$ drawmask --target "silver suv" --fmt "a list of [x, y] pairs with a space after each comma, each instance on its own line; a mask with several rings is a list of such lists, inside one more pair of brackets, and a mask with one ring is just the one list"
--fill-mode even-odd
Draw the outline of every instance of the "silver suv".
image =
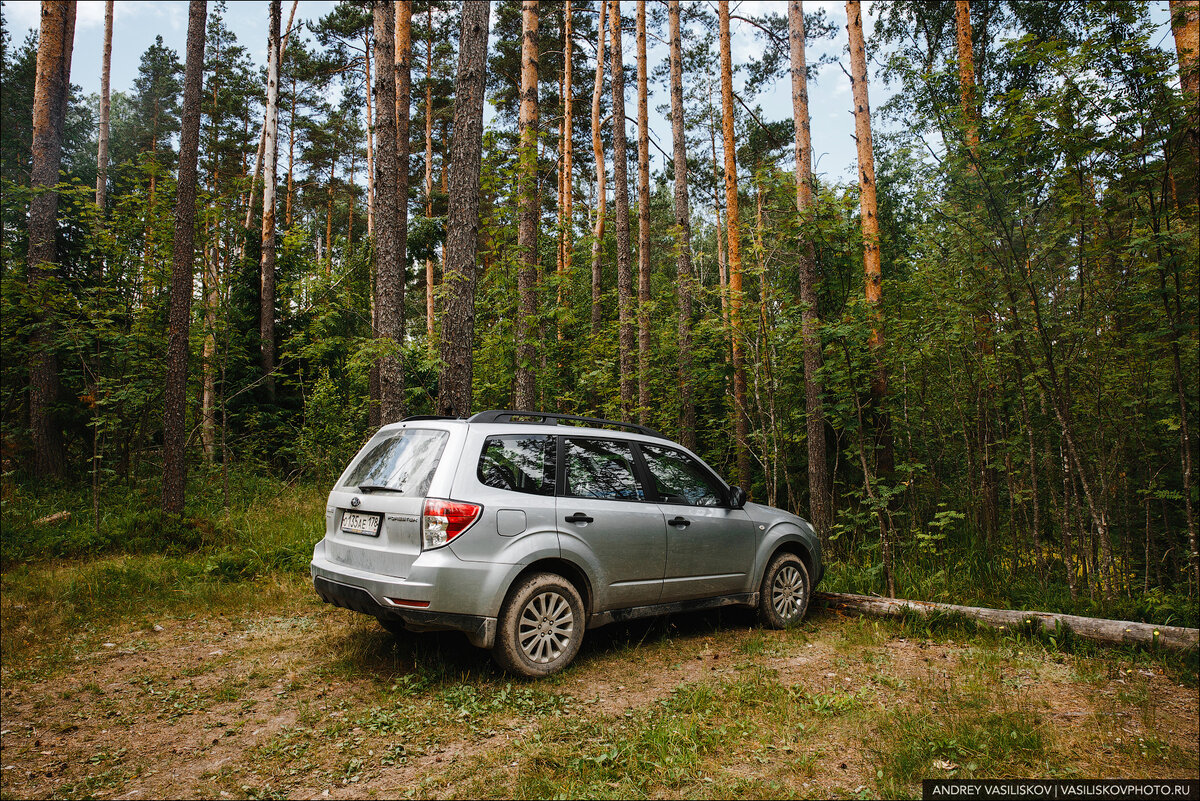
[[800, 621], [823, 571], [819, 541], [807, 521], [779, 509], [746, 502], [746, 492], [723, 482], [700, 458], [653, 430], [637, 425], [557, 414], [487, 411], [465, 419], [416, 416], [382, 428], [356, 455], [330, 494], [325, 514], [326, 536], [315, 546], [311, 569], [315, 590], [325, 602], [375, 616], [390, 631], [462, 630], [509, 672], [534, 677], [556, 673], [574, 660], [586, 629], [645, 616], [730, 605], [755, 606], [764, 625], [779, 628]]

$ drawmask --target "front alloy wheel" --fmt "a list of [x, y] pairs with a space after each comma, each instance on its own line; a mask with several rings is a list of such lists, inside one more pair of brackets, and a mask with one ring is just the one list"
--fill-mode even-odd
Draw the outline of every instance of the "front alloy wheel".
[[760, 595], [759, 616], [763, 624], [772, 628], [784, 628], [800, 621], [806, 612], [810, 596], [810, 585], [808, 573], [801, 559], [794, 554], [785, 552], [775, 555], [765, 573]]

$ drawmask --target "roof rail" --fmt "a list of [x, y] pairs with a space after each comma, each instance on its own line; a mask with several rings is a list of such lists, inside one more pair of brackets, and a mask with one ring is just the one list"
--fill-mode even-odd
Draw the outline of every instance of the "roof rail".
[[490, 410], [477, 413], [469, 418], [467, 423], [491, 423], [514, 422], [549, 425], [559, 425], [565, 423], [581, 423], [599, 427], [605, 426], [626, 429], [648, 436], [667, 438], [661, 433], [648, 427], [637, 424], [604, 419], [563, 414], [506, 410]]
[[398, 422], [432, 421], [449, 420], [455, 420], [462, 419], [461, 417], [438, 415], [417, 415], [404, 418]]

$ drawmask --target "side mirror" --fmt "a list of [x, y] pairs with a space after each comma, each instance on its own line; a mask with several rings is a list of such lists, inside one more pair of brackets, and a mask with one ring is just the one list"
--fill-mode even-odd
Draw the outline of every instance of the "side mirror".
[[732, 486], [729, 492], [729, 501], [732, 508], [737, 509], [743, 509], [747, 501], [747, 496], [745, 491], [738, 486]]

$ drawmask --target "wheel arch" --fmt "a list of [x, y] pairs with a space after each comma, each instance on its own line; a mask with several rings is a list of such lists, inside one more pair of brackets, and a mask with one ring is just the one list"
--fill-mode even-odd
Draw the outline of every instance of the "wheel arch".
[[771, 551], [764, 563], [759, 578], [759, 583], [761, 584], [767, 568], [779, 553], [791, 553], [797, 556], [803, 564], [807, 572], [811, 588], [814, 578], [815, 563], [810, 549], [803, 541], [796, 539], [788, 539], [777, 544]]
[[546, 572], [560, 575], [572, 584], [579, 593], [584, 605], [585, 616], [592, 613], [593, 595], [591, 582], [586, 572], [576, 564], [563, 558], [544, 558], [533, 562], [523, 568], [509, 583], [503, 598], [507, 599], [513, 588], [521, 581], [530, 575], [537, 573]]

